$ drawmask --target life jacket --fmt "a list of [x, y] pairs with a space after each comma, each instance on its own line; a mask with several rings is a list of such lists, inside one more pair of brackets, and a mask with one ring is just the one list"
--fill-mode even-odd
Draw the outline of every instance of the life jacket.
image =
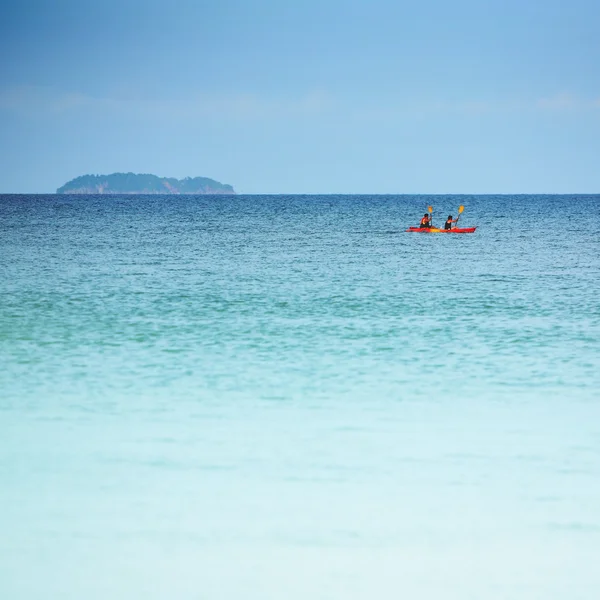
[[424, 217], [421, 219], [420, 226], [421, 228], [430, 227], [429, 219], [428, 217]]
[[450, 230], [452, 227], [452, 221], [449, 220], [445, 222], [444, 229], [446, 230]]

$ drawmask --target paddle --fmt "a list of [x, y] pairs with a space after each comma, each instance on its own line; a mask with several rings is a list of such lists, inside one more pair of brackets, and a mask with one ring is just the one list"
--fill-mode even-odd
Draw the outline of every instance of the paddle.
[[462, 205], [460, 205], [458, 211], [458, 216], [456, 220], [455, 229], [457, 226], [458, 222], [460, 218], [460, 216], [464, 210], [464, 206]]
[[428, 211], [430, 215], [430, 229], [433, 225], [432, 224], [432, 216], [433, 208], [432, 206], [428, 206]]

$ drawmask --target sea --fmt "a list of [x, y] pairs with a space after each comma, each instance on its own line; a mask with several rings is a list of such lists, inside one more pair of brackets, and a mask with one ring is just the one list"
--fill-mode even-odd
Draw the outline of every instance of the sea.
[[[326, 600], [406, 599], [431, 600], [598, 600], [600, 593], [600, 195], [479, 195], [167, 196], [1, 195], [0, 200], [0, 598], [7, 600]], [[464, 206], [458, 225], [478, 227], [474, 235], [406, 233], [430, 207], [437, 226]]]

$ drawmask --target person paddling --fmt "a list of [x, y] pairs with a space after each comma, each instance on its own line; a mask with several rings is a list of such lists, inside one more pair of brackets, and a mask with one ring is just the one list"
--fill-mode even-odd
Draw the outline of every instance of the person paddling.
[[420, 222], [420, 228], [431, 228], [432, 226], [430, 217], [428, 213], [425, 213], [423, 217]]
[[457, 222], [458, 220], [459, 219], [453, 220], [452, 215], [449, 215], [444, 225], [444, 229], [447, 230], [451, 230], [452, 228], [452, 224]]

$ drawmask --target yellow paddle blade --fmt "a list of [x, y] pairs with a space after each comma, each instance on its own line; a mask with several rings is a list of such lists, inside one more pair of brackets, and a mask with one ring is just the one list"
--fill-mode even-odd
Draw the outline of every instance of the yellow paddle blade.
[[431, 214], [433, 212], [433, 208], [432, 206], [428, 206], [428, 212]]
[[462, 205], [460, 205], [458, 211], [460, 215], [464, 210], [464, 206]]

